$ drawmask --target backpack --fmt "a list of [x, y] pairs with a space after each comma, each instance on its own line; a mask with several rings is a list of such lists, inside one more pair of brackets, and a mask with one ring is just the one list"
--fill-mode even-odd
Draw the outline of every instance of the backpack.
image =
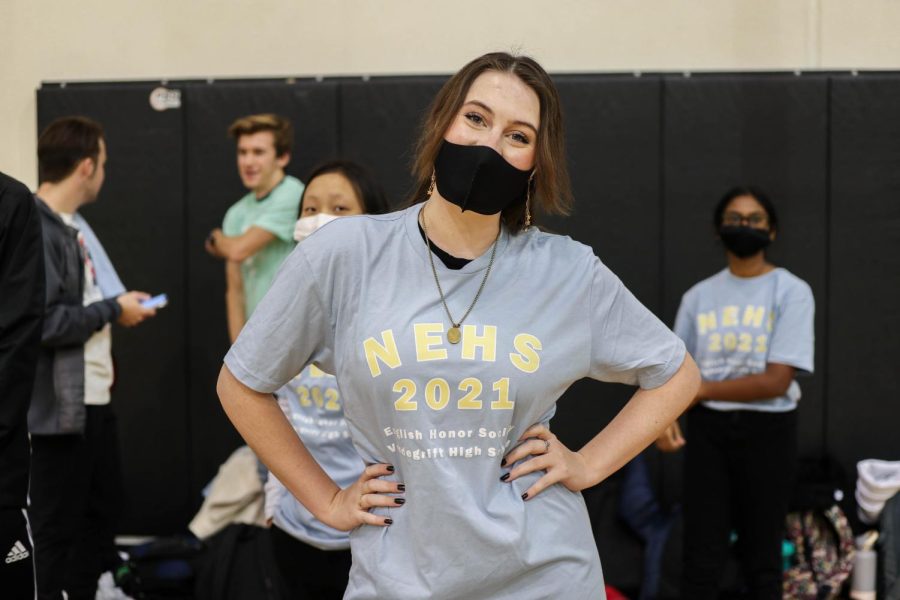
[[287, 600], [288, 595], [275, 559], [269, 529], [247, 524], [230, 524], [206, 541], [207, 549], [197, 570], [195, 586], [195, 596], [197, 600]]
[[838, 505], [834, 505], [823, 511], [817, 509], [790, 513], [786, 520], [787, 537], [796, 547], [793, 564], [784, 572], [783, 587], [785, 597], [798, 600], [830, 600], [837, 597], [852, 570], [855, 551], [853, 535], [846, 517]]
[[845, 513], [839, 505], [849, 499], [846, 473], [840, 463], [829, 455], [801, 459], [798, 463], [797, 482], [791, 498], [789, 513], [786, 519], [786, 537], [796, 548], [789, 567], [784, 571], [783, 586], [785, 597], [798, 600], [830, 599], [838, 596], [852, 569], [855, 551], [853, 534]]

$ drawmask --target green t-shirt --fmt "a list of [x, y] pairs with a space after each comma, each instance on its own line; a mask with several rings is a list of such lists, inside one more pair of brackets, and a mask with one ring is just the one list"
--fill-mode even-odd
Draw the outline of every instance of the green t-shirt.
[[272, 233], [275, 239], [241, 263], [241, 272], [243, 281], [245, 304], [245, 315], [248, 319], [268, 289], [283, 260], [288, 256], [296, 245], [293, 239], [294, 228], [298, 217], [300, 199], [304, 189], [304, 184], [294, 177], [288, 175], [267, 195], [259, 200], [251, 191], [230, 207], [225, 216], [223, 224], [223, 233], [230, 237], [242, 235], [252, 226], [256, 226]]

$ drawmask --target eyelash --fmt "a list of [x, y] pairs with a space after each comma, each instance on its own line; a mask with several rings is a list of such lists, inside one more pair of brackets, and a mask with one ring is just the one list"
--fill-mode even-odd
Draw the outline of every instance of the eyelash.
[[[464, 115], [467, 120], [479, 126], [485, 123], [484, 119], [479, 113], [471, 112]], [[530, 140], [528, 136], [520, 132], [515, 132], [510, 135], [517, 143], [525, 144], [529, 144]]]
[[[319, 211], [315, 208], [311, 207], [305, 207], [303, 210], [304, 213], [315, 213]], [[349, 210], [349, 208], [342, 206], [335, 206], [334, 209], [335, 212], [344, 212]]]
[[485, 123], [484, 118], [478, 113], [471, 112], [464, 115], [470, 121], [478, 125], [481, 125]]

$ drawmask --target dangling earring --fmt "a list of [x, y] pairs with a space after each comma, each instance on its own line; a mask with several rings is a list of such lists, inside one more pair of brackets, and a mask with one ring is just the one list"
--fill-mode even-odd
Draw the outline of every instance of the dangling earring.
[[531, 226], [531, 218], [530, 205], [531, 191], [532, 183], [534, 175], [534, 170], [528, 180], [526, 195], [525, 230]]
[[434, 168], [431, 175], [430, 183], [426, 194], [426, 198], [430, 198], [433, 194], [435, 189], [436, 183], [435, 170], [434, 172]]

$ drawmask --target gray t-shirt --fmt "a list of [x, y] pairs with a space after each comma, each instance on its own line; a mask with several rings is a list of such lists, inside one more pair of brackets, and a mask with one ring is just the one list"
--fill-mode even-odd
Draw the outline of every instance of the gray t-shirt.
[[[698, 283], [685, 293], [677, 314], [674, 330], [682, 339], [697, 362], [704, 380], [719, 381], [765, 372], [767, 362], [793, 366], [801, 374], [812, 374], [814, 350], [814, 299], [808, 284], [785, 269], [777, 268], [757, 277], [743, 278], [735, 276], [727, 268]], [[783, 396], [751, 402], [705, 401], [704, 406], [718, 410], [752, 410], [766, 412], [783, 412], [795, 409], [801, 395], [799, 385], [794, 380]]]
[[[538, 472], [508, 484], [500, 481], [502, 457], [530, 425], [550, 420], [557, 400], [573, 382], [585, 377], [652, 388], [662, 385], [679, 369], [685, 354], [684, 344], [638, 301], [585, 245], [532, 228], [518, 235], [501, 234], [492, 271], [478, 303], [462, 327], [463, 340], [455, 346], [445, 342], [448, 325], [417, 223], [418, 206], [386, 215], [347, 217], [331, 222], [297, 247], [282, 267], [271, 288], [225, 358], [226, 365], [243, 384], [263, 393], [273, 392], [311, 362], [336, 375], [353, 443], [366, 463], [391, 463], [407, 489], [404, 507], [372, 511], [394, 519], [388, 528], [364, 526], [351, 532], [352, 568], [345, 599], [429, 598], [603, 599], [602, 572], [583, 497], [556, 484], [526, 503], [520, 496], [541, 476]], [[475, 297], [491, 255], [490, 250], [456, 272], [434, 260], [451, 312], [460, 317]]]
[[[341, 487], [347, 487], [357, 480], [366, 466], [351, 443], [349, 430], [343, 414], [342, 401], [335, 377], [324, 372], [311, 364], [277, 392], [279, 404], [308, 450], [330, 477]], [[270, 474], [272, 485], [266, 485], [267, 502], [274, 501], [273, 520], [276, 525], [296, 538], [320, 549], [332, 550], [349, 548], [349, 533], [336, 530], [318, 520]]]

